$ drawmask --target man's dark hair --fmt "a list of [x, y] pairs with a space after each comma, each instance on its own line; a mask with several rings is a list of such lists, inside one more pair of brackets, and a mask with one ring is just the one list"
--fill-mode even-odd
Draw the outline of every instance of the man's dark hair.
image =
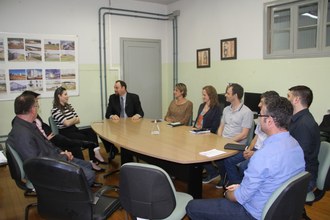
[[313, 99], [313, 94], [312, 90], [308, 87], [303, 85], [299, 85], [290, 88], [289, 91], [291, 91], [293, 95], [299, 97], [301, 101], [301, 104], [306, 107], [309, 108], [312, 103]]
[[285, 128], [287, 131], [293, 112], [293, 107], [289, 100], [286, 98], [277, 96], [275, 96], [269, 99], [268, 98], [268, 103], [264, 105], [266, 105], [266, 110], [267, 108], [266, 114], [272, 117], [274, 121], [276, 126], [279, 128]]
[[232, 93], [233, 95], [237, 94], [238, 99], [241, 100], [243, 96], [244, 92], [244, 90], [242, 86], [236, 83], [231, 83], [233, 84], [229, 84], [227, 88], [228, 90], [231, 86], [232, 88]]
[[268, 100], [272, 99], [274, 97], [279, 97], [279, 94], [275, 91], [274, 91], [270, 90], [272, 91], [267, 91], [261, 94], [261, 95], [260, 99], [264, 98], [264, 102], [267, 106], [268, 103]]
[[24, 95], [31, 95], [35, 97], [36, 99], [39, 95], [40, 97], [40, 94], [33, 91], [27, 90], [26, 90], [21, 94]]
[[16, 98], [14, 104], [14, 110], [16, 115], [21, 114], [27, 114], [35, 104], [36, 100], [35, 101], [35, 96], [34, 96], [30, 94], [22, 94]]
[[116, 83], [119, 82], [122, 87], [125, 87], [125, 90], [127, 90], [127, 85], [124, 81], [120, 80], [117, 80]]

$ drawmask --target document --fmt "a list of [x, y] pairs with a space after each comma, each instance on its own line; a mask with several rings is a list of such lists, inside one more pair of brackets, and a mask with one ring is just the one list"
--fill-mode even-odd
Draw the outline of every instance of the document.
[[204, 129], [197, 129], [195, 130], [191, 130], [190, 132], [195, 134], [199, 134], [210, 133], [210, 130]]
[[174, 122], [167, 124], [173, 127], [175, 127], [185, 125], [179, 122]]
[[211, 150], [198, 153], [203, 156], [210, 157], [212, 157], [220, 155], [226, 153], [226, 152], [220, 150], [214, 149]]
[[4, 165], [7, 164], [7, 159], [4, 154], [3, 151], [0, 151], [0, 165]]

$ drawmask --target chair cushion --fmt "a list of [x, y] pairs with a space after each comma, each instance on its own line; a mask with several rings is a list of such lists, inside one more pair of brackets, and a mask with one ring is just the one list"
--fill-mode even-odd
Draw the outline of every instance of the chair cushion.
[[185, 208], [190, 200], [194, 199], [193, 198], [192, 196], [186, 193], [178, 192], [176, 192], [176, 206], [171, 215], [164, 219], [165, 220], [181, 219], [185, 216], [186, 212]]

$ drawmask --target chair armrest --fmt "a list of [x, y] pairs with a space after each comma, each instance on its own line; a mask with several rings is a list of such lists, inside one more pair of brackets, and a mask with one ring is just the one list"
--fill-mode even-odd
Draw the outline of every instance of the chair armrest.
[[117, 186], [103, 186], [103, 187], [94, 193], [94, 199], [93, 204], [96, 204], [102, 195], [107, 192], [112, 190], [117, 192], [118, 190], [119, 192], [119, 187]]

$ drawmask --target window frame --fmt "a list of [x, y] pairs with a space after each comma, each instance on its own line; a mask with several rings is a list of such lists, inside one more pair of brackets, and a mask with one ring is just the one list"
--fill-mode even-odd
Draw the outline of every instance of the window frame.
[[[320, 57], [330, 56], [330, 45], [326, 46], [326, 36], [328, 5], [328, 0], [287, 0], [285, 1], [275, 1], [264, 4], [264, 42], [263, 55], [264, 59], [291, 58]], [[316, 48], [308, 48], [298, 49], [298, 39], [299, 7], [306, 5], [312, 4], [317, 3], [318, 11], [318, 16], [319, 18], [316, 24]], [[290, 11], [289, 40], [289, 49], [283, 50], [272, 51], [273, 45], [274, 34], [277, 30], [273, 29], [274, 25], [274, 12], [287, 9]], [[330, 27], [330, 20], [328, 24]]]

